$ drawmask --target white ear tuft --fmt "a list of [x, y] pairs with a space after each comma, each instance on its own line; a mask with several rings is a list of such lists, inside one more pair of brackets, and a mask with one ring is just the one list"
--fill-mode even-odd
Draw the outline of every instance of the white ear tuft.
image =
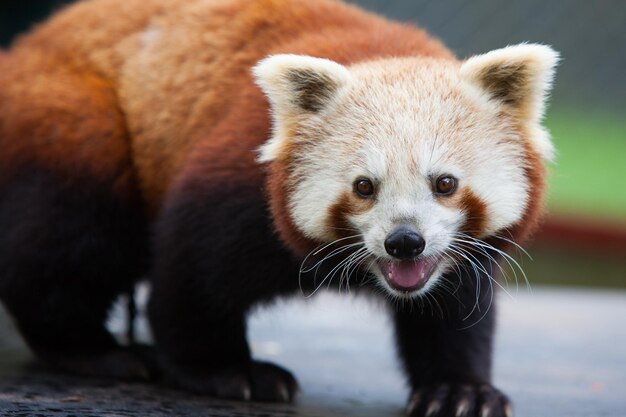
[[282, 148], [286, 138], [284, 133], [294, 121], [300, 118], [320, 113], [331, 106], [336, 100], [341, 90], [348, 85], [351, 75], [347, 68], [331, 60], [301, 55], [284, 54], [271, 56], [260, 61], [252, 70], [257, 82], [270, 101], [274, 122], [274, 133], [272, 138], [265, 144], [261, 148], [260, 162], [268, 162], [276, 158]]
[[460, 72], [461, 77], [470, 83], [477, 86], [487, 93], [492, 99], [497, 100], [507, 107], [524, 123], [539, 134], [532, 136], [544, 158], [551, 159], [554, 152], [550, 137], [540, 125], [541, 120], [544, 114], [547, 95], [551, 89], [556, 65], [559, 60], [559, 54], [548, 46], [537, 44], [520, 44], [496, 50], [469, 58], [461, 67]]
[[252, 68], [258, 84], [269, 98], [273, 106], [280, 107], [275, 110], [299, 113], [303, 111], [308, 112], [318, 112], [328, 105], [341, 87], [347, 84], [350, 78], [350, 73], [345, 67], [331, 60], [300, 55], [292, 55], [287, 54], [267, 57]]

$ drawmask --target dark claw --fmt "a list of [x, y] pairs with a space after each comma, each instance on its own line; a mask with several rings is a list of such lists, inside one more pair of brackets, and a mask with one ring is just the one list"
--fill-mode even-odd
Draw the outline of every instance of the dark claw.
[[174, 383], [180, 387], [200, 394], [204, 394], [226, 399], [242, 401], [249, 401], [292, 402], [298, 389], [298, 383], [290, 372], [278, 366], [264, 362], [252, 362], [248, 369], [229, 369], [205, 374], [185, 372], [178, 368], [168, 368], [168, 376], [173, 379]]
[[278, 366], [264, 362], [254, 362], [251, 369], [251, 379], [252, 395], [255, 400], [261, 401], [284, 402], [292, 402], [298, 389], [298, 383], [290, 372]]
[[414, 411], [417, 409], [420, 404], [421, 396], [419, 392], [414, 392], [411, 396], [407, 405], [407, 410], [406, 410], [408, 415], [413, 415]]
[[207, 383], [209, 381], [207, 393], [212, 394], [220, 398], [229, 399], [239, 401], [249, 401], [252, 397], [250, 383], [243, 373], [241, 373], [234, 371], [226, 371], [207, 378]]

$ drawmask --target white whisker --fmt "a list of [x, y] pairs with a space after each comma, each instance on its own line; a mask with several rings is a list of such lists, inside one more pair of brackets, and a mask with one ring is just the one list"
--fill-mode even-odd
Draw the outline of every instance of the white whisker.
[[316, 285], [316, 280], [318, 269], [324, 261], [328, 260], [336, 255], [356, 246], [362, 245], [362, 241], [346, 245], [342, 245], [337, 248], [333, 249], [330, 253], [325, 255], [322, 259], [309, 268], [305, 268], [306, 263], [309, 258], [318, 254], [322, 251], [340, 242], [350, 239], [359, 239], [363, 236], [361, 234], [357, 234], [337, 239], [331, 242], [324, 243], [312, 250], [302, 261], [299, 269], [298, 280], [300, 291], [304, 296], [304, 291], [302, 287], [302, 277], [303, 273], [307, 273], [315, 270], [313, 281], [314, 285]]
[[469, 239], [472, 241], [471, 244], [474, 244], [486, 249], [492, 250], [503, 257], [503, 258], [507, 263], [512, 271], [517, 282], [518, 278], [517, 277], [516, 269], [519, 270], [523, 277], [527, 287], [532, 294], [532, 289], [529, 281], [525, 272], [519, 263], [511, 256], [507, 253], [479, 239], [477, 239], [465, 234], [458, 234], [465, 239]]

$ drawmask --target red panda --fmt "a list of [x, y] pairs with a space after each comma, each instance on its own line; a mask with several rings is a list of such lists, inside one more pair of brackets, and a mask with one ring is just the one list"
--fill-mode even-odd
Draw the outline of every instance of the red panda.
[[113, 299], [146, 275], [152, 284], [149, 312], [159, 370], [170, 381], [188, 390], [226, 398], [280, 401], [292, 401], [298, 384], [286, 369], [252, 359], [246, 339], [246, 315], [256, 304], [324, 285], [358, 288], [390, 299], [399, 353], [411, 387], [408, 412], [412, 416], [510, 415], [511, 407], [505, 395], [491, 385], [491, 355], [494, 320], [492, 279], [511, 245], [521, 244], [539, 224], [546, 186], [544, 162], [554, 154], [550, 138], [541, 121], [558, 54], [545, 45], [520, 44], [458, 61], [443, 44], [412, 25], [396, 23], [335, 0], [90, 0], [68, 7], [20, 39], [0, 59], [0, 298], [34, 352], [52, 365], [71, 372], [127, 378], [145, 378], [150, 370], [141, 355], [117, 344], [102, 324]]

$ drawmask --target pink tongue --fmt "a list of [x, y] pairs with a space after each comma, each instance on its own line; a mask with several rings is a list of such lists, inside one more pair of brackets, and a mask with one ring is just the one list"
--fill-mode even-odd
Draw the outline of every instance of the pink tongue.
[[405, 290], [414, 290], [423, 287], [432, 273], [436, 264], [433, 259], [428, 258], [426, 259], [401, 261], [397, 262], [385, 262], [382, 268], [386, 278], [390, 284], [398, 289]]
[[419, 286], [426, 281], [425, 277], [426, 269], [426, 263], [422, 261], [411, 261], [403, 261], [391, 264], [390, 268], [391, 276], [391, 281], [399, 287], [408, 288]]

